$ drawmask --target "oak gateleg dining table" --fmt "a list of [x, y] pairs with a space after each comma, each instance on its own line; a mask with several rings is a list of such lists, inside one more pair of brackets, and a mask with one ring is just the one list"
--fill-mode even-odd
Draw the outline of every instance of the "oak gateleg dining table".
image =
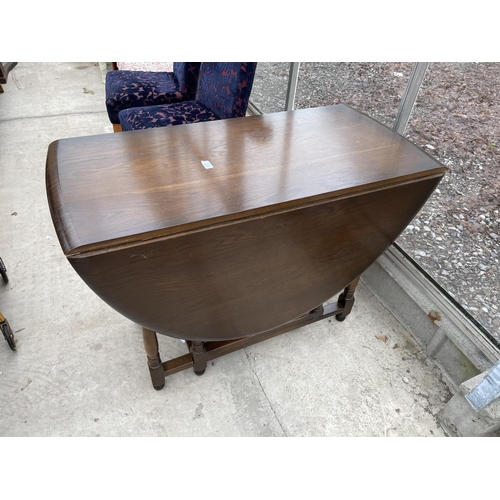
[[[64, 255], [84, 282], [106, 303], [141, 327], [153, 386], [161, 390], [167, 376], [192, 367], [197, 375], [204, 373], [209, 360], [330, 316], [342, 321], [351, 313], [356, 286], [362, 274], [395, 241], [429, 198], [447, 170], [427, 153], [384, 125], [344, 104], [210, 122], [56, 140], [48, 148], [46, 168], [47, 196], [52, 220]], [[157, 333], [187, 341], [187, 354], [162, 362], [158, 349]]]

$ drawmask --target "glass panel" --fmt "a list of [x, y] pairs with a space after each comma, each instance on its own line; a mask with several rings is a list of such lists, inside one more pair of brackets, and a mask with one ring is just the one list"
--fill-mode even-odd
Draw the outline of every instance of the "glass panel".
[[[397, 241], [398, 245], [471, 314], [496, 341], [500, 341], [499, 271], [500, 243], [500, 178], [499, 161], [500, 133], [499, 106], [496, 100], [500, 90], [500, 63], [433, 63], [428, 71], [405, 133], [406, 137], [448, 167], [450, 171], [421, 212]], [[414, 63], [339, 63], [303, 62], [300, 67], [295, 105], [296, 109], [343, 103], [351, 106], [392, 128]], [[266, 113], [284, 110], [290, 63], [259, 63], [256, 81], [255, 103]]]
[[290, 66], [290, 62], [258, 62], [253, 84], [250, 100], [262, 113], [273, 113], [285, 110], [286, 95], [288, 84]]
[[408, 254], [462, 305], [496, 340], [500, 340], [499, 272], [500, 244], [500, 119], [500, 63], [433, 63], [428, 70], [404, 135], [450, 169], [448, 173], [426, 205], [396, 242]]
[[392, 63], [377, 62], [373, 63], [353, 62], [338, 63], [332, 62], [302, 62], [300, 66], [298, 84], [295, 103], [295, 109], [314, 107], [342, 103], [350, 106], [366, 114], [380, 122], [392, 128], [413, 67], [413, 63], [398, 62]]

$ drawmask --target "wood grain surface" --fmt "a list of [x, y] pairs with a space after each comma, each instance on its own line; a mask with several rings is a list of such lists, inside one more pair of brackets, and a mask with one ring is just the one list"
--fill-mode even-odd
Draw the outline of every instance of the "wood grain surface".
[[[400, 182], [428, 175], [430, 170], [442, 174], [445, 169], [429, 156], [402, 137], [370, 118], [344, 105], [333, 106], [206, 123], [60, 140], [50, 144], [47, 161], [48, 196], [53, 219], [65, 254], [71, 254], [107, 248], [116, 245], [205, 226], [281, 209], [333, 196], [351, 195], [396, 180]], [[204, 169], [203, 160], [209, 160], [214, 168]]]
[[[354, 280], [383, 253], [418, 212], [447, 170], [410, 142], [379, 123], [343, 105], [260, 116], [56, 141], [50, 145], [47, 162], [47, 193], [53, 221], [63, 250], [74, 268], [92, 290], [117, 311], [147, 329], [178, 338], [195, 341], [219, 341], [251, 336], [283, 325], [321, 305]], [[210, 161], [214, 168], [205, 169], [201, 161]]]

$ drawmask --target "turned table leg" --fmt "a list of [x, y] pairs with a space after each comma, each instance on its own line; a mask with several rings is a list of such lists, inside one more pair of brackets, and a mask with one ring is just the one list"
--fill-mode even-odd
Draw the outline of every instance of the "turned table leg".
[[208, 356], [205, 347], [205, 343], [201, 341], [193, 341], [191, 345], [190, 349], [193, 359], [193, 367], [195, 374], [200, 375], [204, 373], [207, 366]]
[[343, 308], [343, 311], [339, 314], [335, 316], [338, 321], [344, 321], [351, 311], [354, 303], [354, 294], [357, 284], [359, 283], [360, 277], [358, 277], [346, 287], [339, 297], [338, 302]]
[[165, 384], [165, 378], [163, 366], [160, 358], [158, 345], [157, 334], [153, 331], [143, 327], [142, 329], [143, 335], [143, 339], [148, 361], [148, 365], [153, 386], [157, 391], [163, 388]]

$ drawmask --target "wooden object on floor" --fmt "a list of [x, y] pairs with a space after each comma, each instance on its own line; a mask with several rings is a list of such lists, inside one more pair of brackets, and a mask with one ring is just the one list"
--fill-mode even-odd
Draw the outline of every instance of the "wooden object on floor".
[[[348, 285], [337, 302], [318, 307], [306, 314], [290, 322], [269, 331], [243, 338], [226, 341], [198, 342], [198, 351], [202, 351], [203, 357], [202, 361], [193, 348], [194, 342], [187, 341], [189, 353], [166, 361], [162, 363], [160, 357], [156, 332], [143, 328], [143, 334], [152, 384], [155, 389], [159, 390], [163, 388], [166, 377], [192, 367], [197, 376], [203, 374], [208, 362], [219, 357], [296, 329], [330, 317], [335, 317], [339, 321], [343, 321], [350, 312], [354, 301], [354, 291], [359, 279], [358, 277], [352, 284]], [[349, 302], [342, 301], [342, 296], [348, 294], [350, 297]]]
[[0, 93], [3, 93], [4, 91], [1, 84], [6, 84], [8, 78], [9, 72], [19, 63], [15, 62], [0, 62]]
[[48, 150], [46, 177], [49, 206], [62, 249], [77, 273], [106, 303], [147, 330], [190, 341], [196, 371], [202, 371], [206, 359], [211, 359], [206, 343], [235, 341], [288, 326], [317, 308], [352, 283], [339, 298], [339, 321], [349, 314], [356, 279], [384, 252], [414, 217], [448, 170], [406, 139], [372, 119], [342, 104], [252, 117], [54, 141]]

